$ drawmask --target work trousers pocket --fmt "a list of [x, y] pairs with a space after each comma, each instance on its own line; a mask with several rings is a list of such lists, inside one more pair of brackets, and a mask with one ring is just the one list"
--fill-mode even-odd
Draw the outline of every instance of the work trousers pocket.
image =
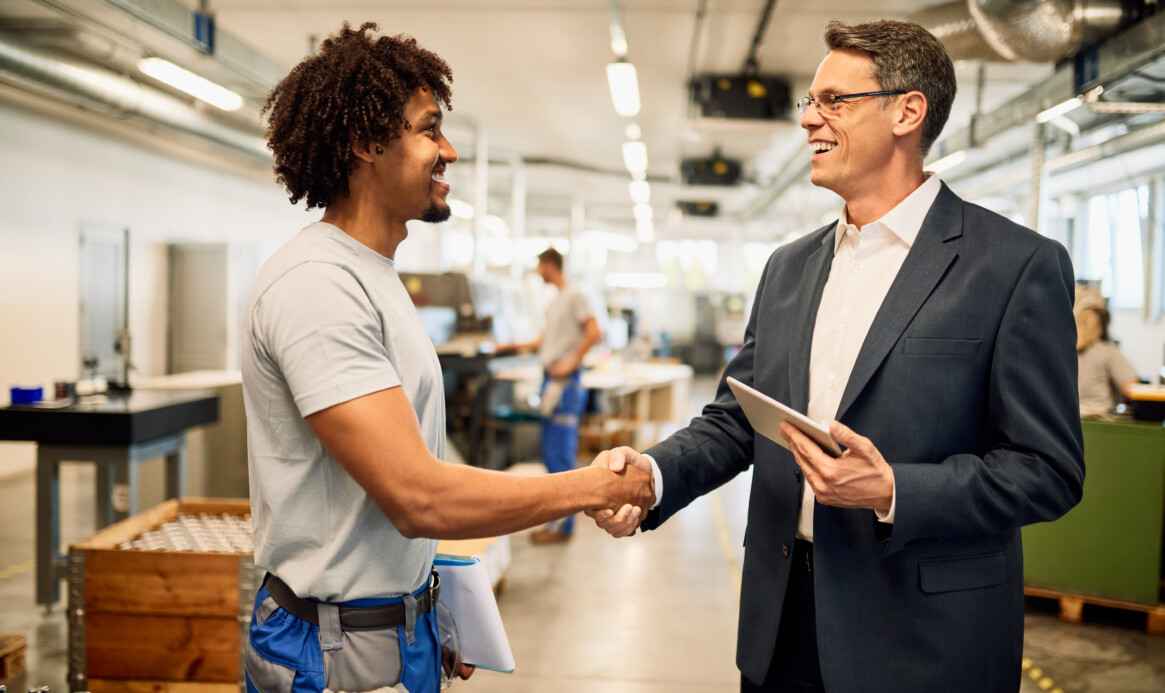
[[248, 693], [318, 693], [326, 687], [323, 658], [320, 647], [317, 627], [290, 614], [277, 606], [265, 587], [259, 590], [248, 636], [244, 645], [244, 666]]

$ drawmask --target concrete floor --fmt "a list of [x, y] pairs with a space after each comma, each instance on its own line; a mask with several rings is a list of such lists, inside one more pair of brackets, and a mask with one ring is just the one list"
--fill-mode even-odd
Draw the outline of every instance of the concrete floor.
[[[499, 605], [518, 665], [512, 676], [483, 671], [454, 688], [469, 693], [509, 693], [602, 691], [612, 693], [719, 693], [739, 690], [739, 674], [734, 665], [737, 594], [749, 479], [745, 475], [686, 509], [660, 530], [624, 540], [612, 540], [580, 516], [574, 541], [557, 546], [532, 546], [524, 532], [512, 538], [513, 561]], [[1144, 615], [1086, 609], [1084, 626], [1060, 623], [1050, 602], [1032, 601], [1026, 615], [1025, 653], [1032, 665], [1021, 681], [1021, 693], [1061, 690], [1065, 693], [1132, 693], [1165, 691], [1165, 639], [1144, 634]], [[12, 692], [42, 685], [65, 691], [67, 633], [62, 604], [50, 615], [34, 605], [33, 536], [33, 476], [31, 472], [0, 479], [0, 633], [20, 633], [29, 639], [27, 676], [6, 683]], [[62, 473], [62, 530], [66, 543], [93, 532], [92, 473], [86, 465], [66, 465]], [[714, 384], [699, 378], [692, 390], [696, 408], [709, 397]]]

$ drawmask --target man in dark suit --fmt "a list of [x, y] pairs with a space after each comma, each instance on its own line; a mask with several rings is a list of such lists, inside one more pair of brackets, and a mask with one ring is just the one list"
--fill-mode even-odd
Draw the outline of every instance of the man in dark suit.
[[840, 220], [776, 250], [763, 273], [741, 351], [725, 372], [828, 425], [845, 452], [835, 460], [786, 422], [781, 431], [791, 451], [755, 433], [723, 380], [715, 400], [686, 428], [640, 455], [625, 447], [614, 452], [611, 465], [632, 464], [656, 473], [658, 505], [642, 519], [632, 509], [588, 513], [616, 537], [655, 528], [698, 496], [712, 491], [752, 465], [737, 656], [744, 691], [827, 691], [831, 693], [1014, 692], [1019, 688], [1023, 630], [1021, 525], [1056, 519], [1080, 501], [1084, 472], [1076, 388], [1072, 263], [1062, 246], [956, 196], [922, 165], [945, 122], [956, 90], [953, 65], [939, 42], [919, 25], [882, 21], [852, 26], [831, 22], [825, 30], [828, 52], [799, 108], [812, 151], [812, 181], [844, 198]]

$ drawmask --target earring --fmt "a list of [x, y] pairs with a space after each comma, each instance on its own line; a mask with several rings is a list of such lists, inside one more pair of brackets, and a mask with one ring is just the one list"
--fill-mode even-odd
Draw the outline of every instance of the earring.
[[376, 145], [375, 150], [376, 154], [382, 154], [385, 152], [384, 151], [380, 145]]

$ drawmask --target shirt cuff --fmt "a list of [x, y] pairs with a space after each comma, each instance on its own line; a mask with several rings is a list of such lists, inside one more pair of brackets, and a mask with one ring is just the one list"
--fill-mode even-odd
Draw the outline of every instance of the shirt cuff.
[[653, 473], [655, 497], [655, 501], [650, 510], [653, 510], [659, 507], [661, 503], [663, 492], [663, 483], [661, 471], [655, 459], [649, 455], [642, 454], [651, 464]]
[[879, 522], [887, 524], [893, 524], [896, 510], [896, 485], [892, 493], [892, 502], [889, 510], [884, 516], [882, 513], [875, 509], [875, 513]]

